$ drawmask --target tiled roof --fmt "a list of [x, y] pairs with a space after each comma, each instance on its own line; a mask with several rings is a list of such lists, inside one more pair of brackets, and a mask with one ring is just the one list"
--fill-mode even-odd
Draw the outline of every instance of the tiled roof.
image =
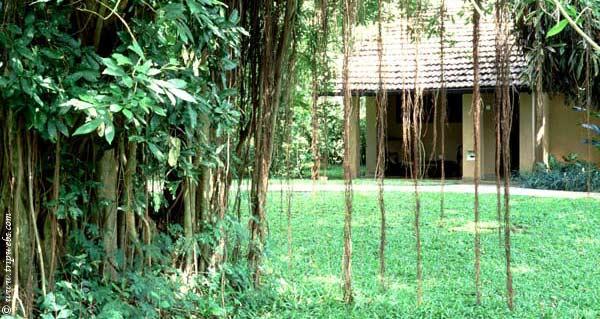
[[[418, 46], [409, 39], [400, 21], [386, 24], [383, 31], [383, 65], [382, 70], [385, 88], [390, 91], [415, 88], [415, 83], [425, 90], [440, 88], [441, 63], [440, 54], [440, 41], [438, 35], [427, 38], [423, 37]], [[444, 74], [447, 89], [471, 89], [473, 84], [472, 37], [472, 23], [465, 17], [460, 17], [454, 13], [449, 12], [455, 19], [447, 19], [445, 23], [446, 31], [445, 35]], [[350, 59], [350, 87], [352, 91], [373, 92], [378, 90], [378, 68], [377, 29], [376, 25], [357, 29], [353, 53]], [[495, 34], [493, 17], [487, 16], [480, 21], [480, 87], [494, 87], [496, 82], [495, 67]], [[525, 67], [524, 55], [518, 45], [513, 45], [510, 59], [511, 85], [522, 86], [520, 75]], [[341, 68], [342, 59], [337, 59], [336, 76], [333, 84], [336, 92], [340, 93], [342, 89]], [[418, 77], [415, 81], [417, 46], [418, 48]], [[514, 38], [510, 41], [515, 44]]]

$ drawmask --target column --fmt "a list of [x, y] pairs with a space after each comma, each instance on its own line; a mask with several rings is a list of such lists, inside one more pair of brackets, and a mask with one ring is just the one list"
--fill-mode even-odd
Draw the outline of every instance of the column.
[[[550, 124], [549, 120], [550, 112], [549, 106], [550, 104], [550, 100], [547, 93], [542, 93], [541, 106], [536, 106], [536, 95], [532, 95], [532, 104], [534, 109], [533, 114], [534, 114], [535, 132], [535, 162], [544, 162], [547, 166], [550, 147], [550, 139], [549, 130]], [[541, 112], [541, 114], [536, 114], [536, 112]], [[538, 122], [536, 124], [536, 118]]]
[[[474, 178], [474, 170], [476, 158], [475, 156], [474, 139], [474, 128], [472, 106], [473, 94], [462, 94], [462, 106], [463, 110], [462, 115], [462, 137], [463, 144], [462, 155], [462, 179], [466, 181], [472, 181]], [[484, 138], [484, 126], [483, 115], [485, 111], [483, 101], [481, 107], [480, 136], [480, 152], [479, 156], [480, 166], [480, 177], [483, 178], [484, 166], [484, 155], [485, 151]]]
[[519, 157], [519, 172], [528, 172], [532, 170], [536, 161], [536, 135], [535, 110], [532, 95], [528, 93], [519, 93]]
[[377, 129], [376, 106], [376, 96], [367, 96], [365, 105], [366, 109], [366, 174], [369, 176], [374, 176], [376, 168], [377, 156]]
[[359, 125], [360, 103], [360, 96], [352, 96], [352, 108], [350, 116], [350, 133], [349, 139], [350, 167], [353, 178], [359, 176], [360, 162], [360, 129]]

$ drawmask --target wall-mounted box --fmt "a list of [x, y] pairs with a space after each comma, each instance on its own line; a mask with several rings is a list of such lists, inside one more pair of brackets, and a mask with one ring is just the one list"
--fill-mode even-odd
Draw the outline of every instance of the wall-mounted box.
[[469, 161], [475, 161], [476, 157], [475, 151], [471, 150], [467, 150], [466, 155], [466, 160]]

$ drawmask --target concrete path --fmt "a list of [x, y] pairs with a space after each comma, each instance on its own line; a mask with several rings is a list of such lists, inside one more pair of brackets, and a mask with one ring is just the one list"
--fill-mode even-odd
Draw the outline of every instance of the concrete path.
[[[510, 190], [511, 195], [519, 196], [523, 196], [565, 198], [591, 198], [600, 199], [600, 193], [594, 193], [548, 190], [532, 189], [516, 187], [511, 187]], [[453, 184], [451, 185], [446, 185], [444, 189], [445, 193], [462, 193], [467, 194], [474, 193], [474, 184]], [[318, 183], [314, 186], [318, 192], [344, 192], [344, 184]], [[383, 190], [387, 193], [390, 192], [414, 192], [414, 186], [406, 185], [385, 185]], [[291, 186], [292, 191], [297, 192], [313, 192], [313, 185], [310, 181], [305, 183], [300, 183], [294, 182]], [[379, 190], [374, 182], [373, 184], [360, 184], [352, 186], [355, 192], [375, 192]], [[496, 194], [496, 185], [482, 184], [479, 189], [480, 194]], [[288, 189], [287, 184], [276, 181], [269, 184], [269, 191], [279, 191]], [[440, 192], [442, 188], [438, 185], [424, 185], [419, 187], [419, 192]]]

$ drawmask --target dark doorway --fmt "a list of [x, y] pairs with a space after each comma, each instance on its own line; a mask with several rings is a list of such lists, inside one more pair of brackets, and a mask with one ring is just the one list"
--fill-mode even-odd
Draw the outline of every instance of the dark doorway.
[[[426, 178], [440, 178], [443, 164], [446, 178], [462, 178], [462, 93], [458, 92], [447, 93], [446, 126], [445, 161], [440, 160], [440, 132], [437, 132], [435, 152], [433, 156], [429, 153], [423, 154], [424, 160], [420, 167], [420, 172]], [[389, 102], [388, 115], [387, 154], [386, 176], [403, 177], [409, 177], [413, 163], [402, 155], [407, 153], [403, 148], [402, 143], [403, 133], [402, 129], [403, 115], [401, 94], [391, 94], [387, 97]], [[431, 152], [433, 125], [435, 121], [439, 131], [442, 112], [438, 110], [438, 120], [434, 121], [434, 102], [435, 92], [423, 92], [423, 110], [422, 121], [425, 146]]]
[[[519, 139], [520, 129], [520, 122], [519, 124], [520, 114], [519, 93], [517, 92], [512, 94], [511, 98], [511, 102], [513, 106], [512, 121], [512, 125], [511, 129], [509, 142], [510, 154], [510, 167], [511, 175], [514, 175], [514, 173], [519, 171], [520, 149]], [[502, 177], [504, 177], [504, 172], [501, 167], [500, 172]], [[503, 161], [501, 158], [501, 165], [503, 165]]]

